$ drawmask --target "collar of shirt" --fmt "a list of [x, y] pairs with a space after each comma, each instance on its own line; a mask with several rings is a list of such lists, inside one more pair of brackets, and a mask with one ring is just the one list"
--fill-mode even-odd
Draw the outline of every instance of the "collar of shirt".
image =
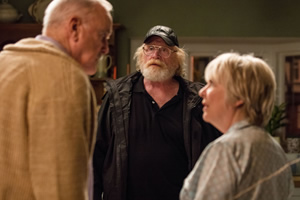
[[240, 130], [248, 127], [253, 126], [253, 125], [249, 123], [249, 122], [245, 120], [240, 120], [242, 121], [239, 121], [233, 124], [228, 130], [225, 134], [228, 135], [230, 133], [236, 133], [236, 130]]
[[[141, 76], [140, 77], [133, 88], [133, 92], [135, 92], [139, 93], [139, 92], [143, 93], [147, 93], [144, 87], [144, 83], [143, 82], [144, 78], [145, 77]], [[181, 82], [179, 80], [179, 89], [177, 95], [177, 96], [182, 97], [183, 94]], [[176, 80], [178, 81], [177, 78]]]
[[51, 43], [57, 48], [61, 50], [67, 54], [69, 54], [65, 48], [57, 41], [50, 37], [42, 35], [39, 35], [35, 37], [35, 39], [40, 40], [42, 40], [47, 41]]
[[133, 88], [133, 92], [135, 92], [139, 93], [140, 92], [145, 93], [146, 92], [144, 86], [143, 81], [144, 77], [142, 76], [140, 76], [138, 80], [135, 84]]

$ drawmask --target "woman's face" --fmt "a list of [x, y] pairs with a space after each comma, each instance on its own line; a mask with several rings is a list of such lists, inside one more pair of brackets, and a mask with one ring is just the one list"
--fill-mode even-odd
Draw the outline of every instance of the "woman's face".
[[223, 133], [230, 127], [232, 120], [235, 108], [234, 105], [230, 104], [226, 101], [226, 90], [224, 86], [224, 84], [221, 84], [211, 80], [208, 80], [206, 86], [202, 88], [199, 92], [199, 96], [203, 98], [202, 105], [203, 103], [203, 117], [204, 121], [210, 123], [218, 129]]

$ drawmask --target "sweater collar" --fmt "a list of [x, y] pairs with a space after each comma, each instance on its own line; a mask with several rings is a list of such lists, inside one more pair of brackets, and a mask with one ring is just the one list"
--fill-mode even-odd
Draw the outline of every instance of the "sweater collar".
[[47, 41], [51, 43], [57, 48], [69, 55], [69, 54], [65, 48], [57, 41], [50, 37], [42, 35], [39, 35], [35, 37], [35, 39], [40, 40], [42, 40]]

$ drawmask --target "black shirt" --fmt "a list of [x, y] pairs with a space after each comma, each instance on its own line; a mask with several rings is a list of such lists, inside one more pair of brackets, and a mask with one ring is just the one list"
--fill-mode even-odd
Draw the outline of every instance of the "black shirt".
[[160, 108], [152, 98], [145, 90], [143, 82], [143, 77], [141, 77], [138, 82], [134, 85], [130, 115], [129, 134], [129, 142], [128, 183], [128, 200], [174, 200], [179, 199], [179, 193], [183, 184], [184, 179], [188, 173], [188, 161], [184, 146], [183, 133], [183, 93], [181, 85], [179, 88], [178, 94]]

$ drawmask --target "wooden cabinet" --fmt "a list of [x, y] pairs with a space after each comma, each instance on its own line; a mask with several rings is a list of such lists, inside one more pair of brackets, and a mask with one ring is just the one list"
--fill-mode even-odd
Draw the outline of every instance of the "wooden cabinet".
[[[300, 138], [300, 57], [299, 53], [296, 55], [286, 56], [285, 59], [285, 65], [284, 63], [285, 71], [285, 94], [286, 110], [287, 120], [288, 122], [286, 127], [285, 125], [286, 133], [286, 137], [296, 138]], [[298, 153], [300, 153], [300, 146], [298, 146]]]
[[106, 90], [105, 89], [106, 80], [111, 78], [102, 78], [100, 79], [96, 78], [92, 78], [91, 76], [90, 80], [95, 92], [96, 97], [97, 101], [97, 104], [98, 106], [101, 105], [102, 101], [102, 98], [105, 93]]
[[97, 104], [100, 105], [101, 105], [102, 101], [102, 98], [105, 92], [105, 88], [106, 80], [109, 79], [116, 79], [117, 77], [117, 51], [116, 32], [123, 27], [119, 24], [114, 24], [113, 27], [113, 32], [110, 38], [109, 43], [109, 54], [112, 58], [112, 67], [109, 68], [107, 72], [107, 77], [105, 78], [100, 78], [90, 77], [90, 80], [93, 87], [94, 88], [97, 100]]
[[[40, 34], [41, 34], [42, 29], [42, 25], [40, 24], [1, 24], [0, 22], [0, 51], [2, 50], [5, 45], [10, 43], [14, 43], [23, 38], [32, 37], [34, 37]], [[117, 47], [115, 36], [116, 31], [122, 27], [120, 24], [114, 24], [113, 26], [113, 30], [114, 30], [111, 37], [109, 41], [109, 47], [110, 51], [109, 53], [112, 57], [112, 67], [108, 70], [107, 74], [107, 78], [104, 79], [90, 78], [92, 84], [96, 94], [97, 100], [97, 102], [100, 106], [101, 102], [101, 99], [105, 91], [104, 90], [105, 79], [114, 79], [116, 78], [117, 68], [117, 58], [116, 60], [117, 51], [116, 47]]]
[[300, 188], [300, 176], [295, 176], [293, 177], [295, 186], [296, 187]]
[[42, 29], [42, 25], [40, 24], [0, 24], [0, 50], [2, 50], [3, 46], [4, 46], [9, 43], [14, 43], [23, 38], [30, 37], [34, 37], [39, 34], [40, 34]]

